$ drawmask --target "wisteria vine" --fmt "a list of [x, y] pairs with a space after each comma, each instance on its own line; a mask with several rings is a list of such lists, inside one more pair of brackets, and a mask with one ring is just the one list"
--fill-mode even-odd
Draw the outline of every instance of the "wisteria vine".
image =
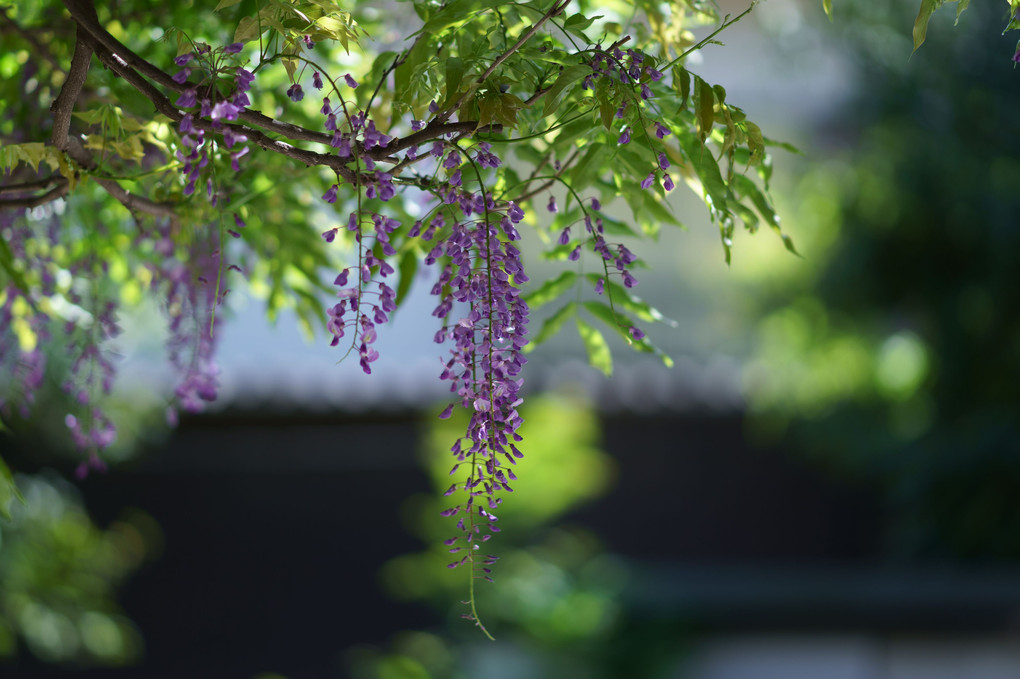
[[[584, 31], [595, 20], [567, 12], [570, 0], [555, 0], [535, 16], [521, 14], [512, 40], [507, 30], [517, 8], [500, 15], [505, 41], [459, 42], [456, 27], [490, 12], [450, 19], [448, 5], [418, 7], [426, 25], [400, 53], [381, 57], [370, 70], [339, 68], [317, 42], [348, 44], [362, 37], [350, 14], [327, 3], [270, 3], [239, 24], [232, 42], [213, 46], [175, 30], [179, 49], [163, 69], [135, 53], [103, 27], [90, 0], [63, 0], [77, 30], [72, 62], [54, 103], [52, 139], [41, 149], [17, 148], [24, 161], [54, 167], [54, 175], [0, 187], [1, 261], [9, 278], [0, 298], [0, 364], [17, 393], [12, 399], [25, 415], [46, 377], [46, 344], [54, 335], [66, 339], [70, 364], [63, 387], [71, 404], [64, 420], [82, 457], [79, 476], [99, 467], [117, 432], [102, 407], [115, 379], [119, 300], [105, 268], [110, 241], [130, 242], [125, 265], [157, 298], [168, 322], [167, 354], [178, 380], [165, 413], [170, 424], [218, 397], [215, 355], [225, 295], [246, 260], [273, 260], [265, 216], [249, 228], [249, 167], [266, 152], [318, 171], [314, 219], [327, 221], [310, 238], [339, 265], [315, 285], [335, 294], [324, 313], [330, 343], [369, 375], [377, 361], [379, 328], [389, 322], [420, 263], [431, 270], [435, 344], [447, 347], [436, 373], [451, 395], [439, 418], [464, 410], [468, 425], [450, 448], [453, 464], [444, 515], [456, 528], [445, 542], [453, 567], [469, 570], [468, 618], [484, 630], [475, 605], [475, 580], [490, 580], [496, 558], [485, 545], [499, 529], [499, 511], [524, 456], [521, 411], [526, 347], [582, 307], [639, 351], [655, 351], [639, 325], [662, 317], [632, 294], [639, 258], [614, 234], [638, 234], [608, 215], [600, 201], [623, 195], [645, 229], [644, 210], [671, 218], [662, 201], [679, 177], [701, 192], [727, 244], [735, 215], [751, 228], [756, 213], [739, 202], [747, 199], [765, 219], [774, 218], [767, 195], [734, 167], [763, 166], [765, 143], [759, 130], [715, 88], [685, 70], [682, 60], [748, 12], [721, 20], [719, 30], [692, 46], [684, 36], [655, 53], [629, 45], [630, 36], [590, 40]], [[113, 198], [130, 211], [133, 221], [86, 227], [110, 237], [80, 240], [69, 257], [48, 257], [63, 246], [55, 232], [42, 238], [43, 210], [74, 204], [64, 198], [87, 191]], [[121, 113], [75, 111], [94, 55], [122, 83], [151, 102], [152, 111], [133, 119]], [[530, 289], [520, 246], [522, 224], [532, 225], [550, 218], [551, 257], [569, 267], [562, 278]], [[529, 335], [530, 294], [555, 291], [563, 281], [588, 287], [533, 335]], [[108, 142], [142, 168], [134, 177], [111, 176], [106, 166]], [[82, 115], [91, 126], [136, 131], [113, 140], [71, 133], [73, 115]], [[597, 332], [578, 318], [578, 329], [591, 355]], [[307, 127], [283, 121], [288, 112], [313, 121]], [[530, 176], [517, 176], [522, 158], [533, 164]], [[611, 159], [616, 187], [603, 180]], [[12, 404], [0, 402], [0, 414], [10, 418]], [[90, 177], [91, 189], [77, 188], [82, 176]], [[140, 190], [150, 175], [157, 190]]]

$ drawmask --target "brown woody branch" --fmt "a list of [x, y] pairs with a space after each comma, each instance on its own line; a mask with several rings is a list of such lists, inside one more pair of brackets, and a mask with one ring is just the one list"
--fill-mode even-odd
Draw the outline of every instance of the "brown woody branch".
[[44, 193], [32, 196], [9, 198], [0, 198], [0, 209], [17, 209], [24, 208], [29, 209], [37, 207], [61, 198], [67, 194], [69, 187], [67, 180], [61, 177], [63, 181], [57, 184], [55, 187]]
[[[64, 0], [65, 5], [103, 63], [148, 98], [158, 111], [172, 120], [179, 121], [185, 114], [172, 104], [167, 97], [146, 78], [172, 91], [181, 93], [195, 86], [190, 83], [178, 83], [168, 74], [133, 52], [103, 28], [94, 13], [89, 11], [91, 0]], [[358, 183], [356, 172], [347, 167], [347, 162], [333, 154], [310, 151], [270, 137], [263, 130], [273, 132], [291, 141], [308, 141], [328, 145], [332, 139], [331, 135], [270, 118], [257, 110], [243, 109], [238, 113], [238, 120], [250, 125], [229, 124], [237, 133], [242, 134], [261, 148], [282, 154], [309, 166], [319, 165], [328, 167], [349, 183]], [[364, 149], [359, 143], [358, 155], [382, 162], [397, 162], [391, 155], [409, 147], [453, 133], [461, 134], [478, 130], [499, 131], [502, 126], [494, 125], [480, 128], [477, 121], [449, 123], [437, 120], [422, 130], [402, 138], [396, 138], [385, 148]], [[219, 132], [223, 129], [206, 120], [195, 119], [193, 125], [206, 131]]]

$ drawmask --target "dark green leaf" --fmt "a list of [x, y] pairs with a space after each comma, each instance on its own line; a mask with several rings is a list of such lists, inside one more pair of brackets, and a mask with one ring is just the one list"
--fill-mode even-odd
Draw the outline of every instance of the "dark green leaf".
[[587, 65], [574, 65], [561, 72], [559, 76], [545, 96], [545, 104], [543, 110], [543, 115], [547, 116], [555, 112], [566, 95], [570, 86], [593, 72], [591, 67]]
[[465, 70], [465, 65], [464, 60], [458, 57], [451, 57], [447, 59], [445, 67], [446, 86], [446, 98], [443, 107], [445, 108], [453, 104], [462, 81]]
[[714, 122], [714, 111], [715, 95], [712, 87], [705, 81], [698, 76], [694, 76], [696, 84], [697, 114], [699, 133], [703, 140], [707, 138], [711, 133]]
[[15, 498], [24, 504], [25, 500], [18, 489], [16, 485], [12, 474], [4, 461], [0, 457], [0, 516], [8, 520], [12, 518], [10, 507]]
[[418, 259], [414, 251], [409, 249], [403, 253], [398, 266], [399, 274], [399, 281], [396, 293], [396, 305], [401, 305], [410, 289], [418, 268]]

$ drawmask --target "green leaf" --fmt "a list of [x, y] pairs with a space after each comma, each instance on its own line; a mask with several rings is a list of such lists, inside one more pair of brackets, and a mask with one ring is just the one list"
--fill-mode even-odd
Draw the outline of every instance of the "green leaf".
[[530, 353], [538, 346], [557, 334], [565, 323], [576, 311], [576, 302], [568, 302], [565, 306], [556, 311], [553, 315], [546, 319], [542, 325], [538, 333], [531, 339], [524, 349], [524, 353]]
[[29, 289], [28, 284], [21, 272], [14, 266], [14, 256], [5, 238], [0, 234], [0, 266], [8, 275], [18, 289], [23, 293], [27, 294]]
[[569, 86], [593, 72], [591, 67], [587, 65], [574, 65], [561, 72], [559, 76], [545, 96], [545, 103], [543, 111], [543, 116], [547, 116], [553, 113], [559, 106], [568, 91]]
[[958, 5], [956, 16], [955, 25], [959, 22], [960, 15], [968, 8], [970, 0], [959, 0]]
[[597, 174], [605, 171], [607, 162], [614, 152], [609, 145], [596, 143], [591, 145], [576, 165], [571, 174], [570, 184], [575, 191], [580, 192], [587, 188], [597, 178]]
[[714, 122], [714, 108], [715, 94], [713, 88], [705, 81], [698, 76], [694, 76], [697, 88], [697, 115], [699, 134], [704, 141], [711, 133]]
[[564, 271], [557, 278], [549, 280], [545, 282], [537, 288], [523, 295], [524, 301], [532, 308], [537, 308], [553, 300], [568, 290], [574, 285], [577, 274], [573, 271]]
[[242, 0], [221, 0], [214, 9], [214, 11], [220, 11], [240, 3]]
[[729, 190], [720, 172], [717, 162], [710, 151], [691, 134], [681, 134], [677, 136], [685, 154], [694, 168], [702, 185], [706, 200], [712, 210], [724, 214], [729, 213], [728, 202]]
[[823, 6], [824, 10], [830, 21], [834, 20], [833, 19], [832, 8], [832, 0], [823, 0]]
[[447, 59], [445, 66], [446, 92], [446, 97], [442, 107], [445, 108], [450, 106], [454, 103], [464, 75], [466, 66], [464, 60], [458, 57], [451, 57]]
[[418, 268], [418, 259], [414, 251], [409, 249], [402, 256], [398, 265], [399, 275], [399, 281], [396, 293], [395, 301], [399, 308], [410, 289]]
[[591, 41], [583, 31], [587, 28], [597, 19], [602, 18], [601, 15], [592, 18], [588, 18], [579, 13], [571, 16], [565, 21], [563, 26], [564, 30], [573, 34], [586, 42], [590, 43]]
[[679, 86], [682, 99], [680, 109], [686, 109], [691, 89], [689, 72], [681, 66], [673, 66], [673, 81], [675, 86]]
[[758, 125], [750, 121], [746, 121], [743, 126], [747, 137], [747, 143], [750, 154], [748, 161], [748, 165], [756, 165], [762, 161], [766, 152], [766, 148], [764, 138]]
[[13, 475], [1, 457], [0, 457], [0, 516], [10, 521], [12, 517], [10, 508], [14, 499], [19, 500], [23, 505], [25, 502], [24, 498], [18, 489], [14, 481]]
[[610, 349], [602, 333], [579, 317], [575, 319], [579, 334], [585, 346], [590, 364], [608, 377], [612, 374], [612, 359]]
[[[660, 322], [672, 327], [678, 327], [678, 322], [665, 316], [662, 312], [648, 304], [632, 293], [625, 287], [610, 280], [603, 283], [615, 303], [645, 322]], [[594, 286], [603, 275], [597, 273], [590, 273], [585, 276]]]
[[258, 21], [254, 17], [248, 16], [244, 16], [240, 21], [234, 34], [233, 42], [237, 42], [246, 43], [256, 39], [260, 33], [260, 29]]
[[[658, 354], [667, 367], [672, 367], [673, 363], [672, 359], [654, 346], [650, 342], [646, 337], [639, 340], [634, 338], [630, 333], [630, 328], [634, 325], [629, 317], [619, 312], [615, 312], [605, 302], [597, 301], [586, 301], [583, 305], [586, 310], [621, 336], [634, 350], [644, 353]], [[613, 300], [622, 300], [627, 298], [627, 294], [619, 294], [613, 293]]]
[[915, 52], [925, 41], [928, 24], [933, 13], [944, 4], [945, 0], [922, 0], [918, 15], [913, 26], [913, 51]]

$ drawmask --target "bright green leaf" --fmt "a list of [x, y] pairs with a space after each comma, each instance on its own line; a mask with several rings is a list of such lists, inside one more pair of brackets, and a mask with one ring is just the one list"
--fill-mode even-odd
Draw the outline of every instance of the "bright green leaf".
[[577, 275], [574, 271], [564, 271], [557, 278], [549, 280], [545, 282], [537, 288], [523, 295], [524, 301], [532, 308], [537, 308], [555, 299], [560, 295], [568, 290], [574, 285]]
[[610, 349], [602, 333], [579, 317], [575, 321], [580, 335], [587, 351], [589, 362], [592, 366], [604, 373], [608, 377], [612, 372], [612, 359]]
[[928, 24], [933, 13], [944, 4], [945, 0], [922, 0], [917, 18], [916, 18], [913, 29], [913, 51], [916, 51], [925, 41]]

